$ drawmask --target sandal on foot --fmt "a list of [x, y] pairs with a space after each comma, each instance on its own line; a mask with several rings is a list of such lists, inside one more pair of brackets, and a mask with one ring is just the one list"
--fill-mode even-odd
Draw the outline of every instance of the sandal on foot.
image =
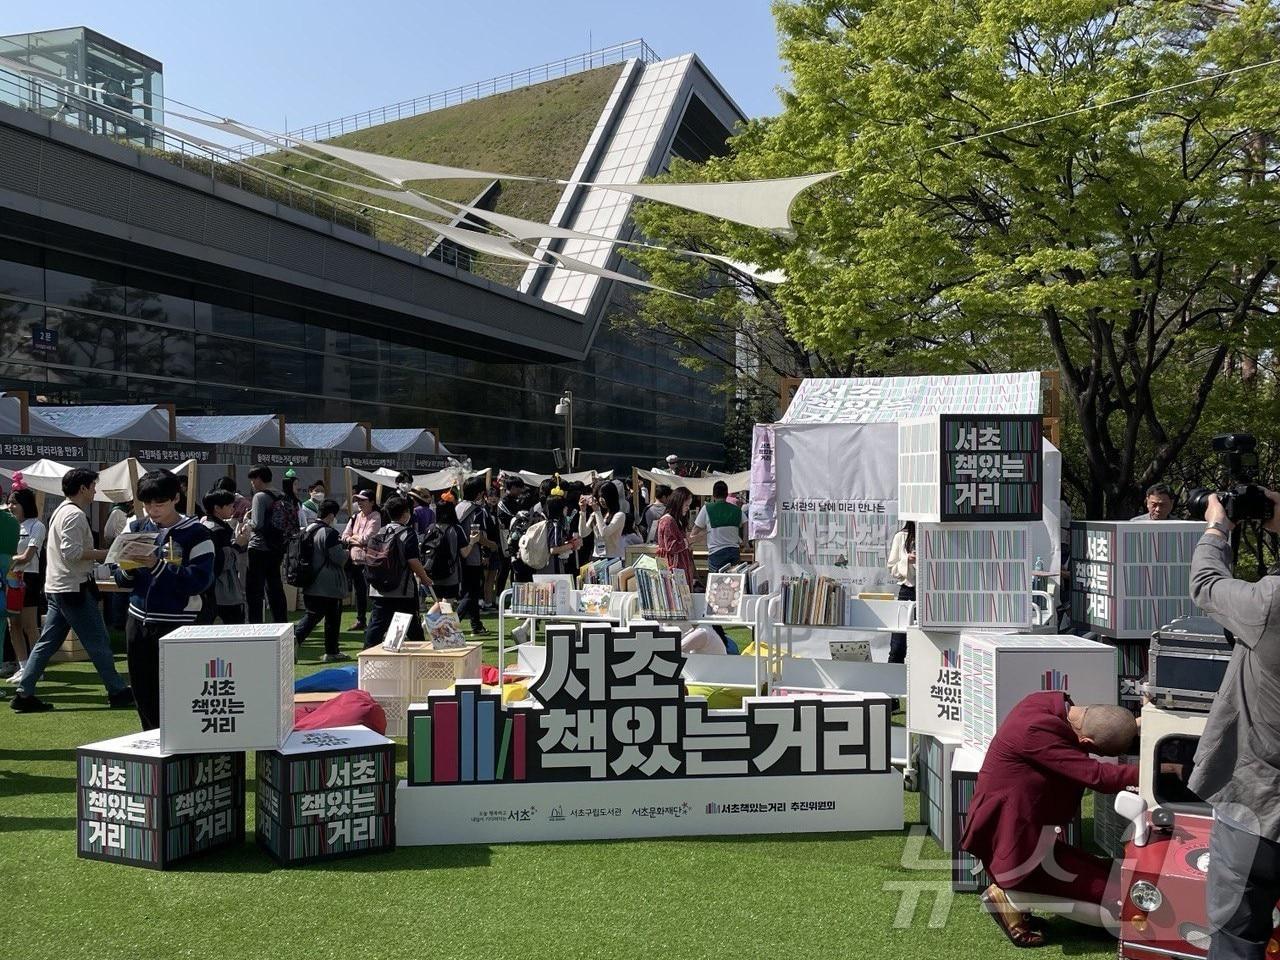
[[1008, 902], [1001, 893], [999, 902], [989, 889], [981, 895], [981, 900], [986, 910], [1012, 944], [1019, 948], [1038, 948], [1045, 945], [1045, 937], [1043, 931], [1035, 929], [1024, 920], [1016, 924], [1009, 924], [1001, 910], [1001, 904], [1008, 906]]

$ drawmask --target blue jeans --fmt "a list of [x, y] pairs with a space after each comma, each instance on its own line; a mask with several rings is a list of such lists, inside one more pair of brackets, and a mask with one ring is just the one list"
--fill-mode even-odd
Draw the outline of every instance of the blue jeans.
[[128, 685], [116, 669], [108, 635], [99, 606], [87, 589], [76, 593], [47, 593], [48, 612], [39, 638], [31, 652], [18, 689], [24, 695], [33, 695], [36, 685], [50, 659], [67, 638], [73, 628], [110, 695], [126, 689]]
[[740, 546], [720, 548], [708, 554], [708, 573], [718, 572], [725, 565], [738, 563], [740, 559]]

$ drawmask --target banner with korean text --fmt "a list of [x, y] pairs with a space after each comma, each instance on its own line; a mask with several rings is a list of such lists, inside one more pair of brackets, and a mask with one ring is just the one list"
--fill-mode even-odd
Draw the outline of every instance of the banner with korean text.
[[439, 844], [689, 835], [899, 829], [902, 823], [902, 779], [890, 765], [890, 700], [885, 694], [748, 699], [741, 710], [710, 711], [704, 699], [687, 696], [679, 679], [683, 661], [679, 632], [641, 621], [624, 630], [602, 625], [547, 628], [547, 663], [530, 692], [537, 706], [503, 706], [500, 697], [467, 680], [409, 709], [409, 775], [396, 792], [398, 844]]

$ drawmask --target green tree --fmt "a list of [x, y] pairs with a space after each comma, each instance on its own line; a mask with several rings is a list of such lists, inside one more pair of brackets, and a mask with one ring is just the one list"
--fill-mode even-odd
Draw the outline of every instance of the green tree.
[[[767, 297], [780, 336], [814, 357], [845, 359], [848, 369], [891, 372], [1060, 368], [1068, 413], [1065, 476], [1092, 517], [1133, 514], [1144, 486], [1166, 475], [1185, 452], [1226, 376], [1260, 376], [1276, 336], [1277, 134], [1280, 124], [1276, 65], [1246, 70], [1280, 57], [1280, 21], [1274, 1], [1216, 3], [1079, 0], [793, 0], [774, 5], [792, 85], [780, 117], [752, 124], [734, 143], [730, 157], [672, 174], [717, 179], [788, 175], [834, 168], [848, 172], [805, 193], [793, 211], [796, 236], [785, 239], [652, 207], [640, 215], [646, 235], [664, 244], [697, 246], [788, 274]], [[646, 263], [660, 283], [686, 291], [715, 289], [710, 267], [647, 256]], [[648, 295], [642, 311], [691, 328], [666, 297]]]

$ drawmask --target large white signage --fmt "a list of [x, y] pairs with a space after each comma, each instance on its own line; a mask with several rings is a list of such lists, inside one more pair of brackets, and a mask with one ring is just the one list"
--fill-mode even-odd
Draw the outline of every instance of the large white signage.
[[160, 674], [161, 748], [167, 752], [206, 752], [220, 750], [276, 749], [283, 744], [293, 727], [293, 636], [291, 624], [182, 626], [160, 640]]

